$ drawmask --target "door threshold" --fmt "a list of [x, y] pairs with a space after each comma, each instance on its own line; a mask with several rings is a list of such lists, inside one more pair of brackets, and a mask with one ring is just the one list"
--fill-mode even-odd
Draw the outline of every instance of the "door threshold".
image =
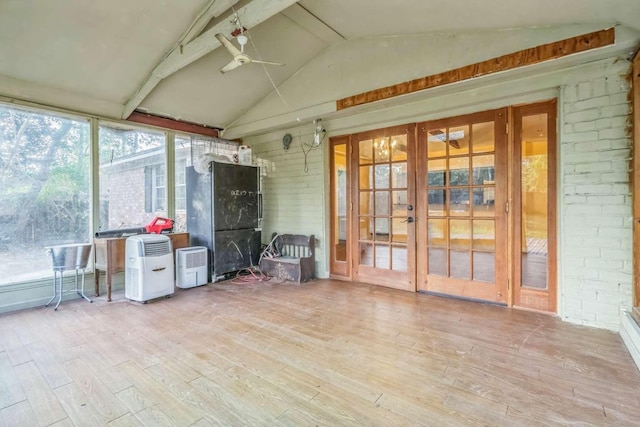
[[418, 293], [434, 296], [446, 298], [479, 303], [495, 306], [502, 307], [509, 307], [506, 303], [495, 302], [473, 298], [447, 294], [436, 292], [421, 290], [419, 290]]

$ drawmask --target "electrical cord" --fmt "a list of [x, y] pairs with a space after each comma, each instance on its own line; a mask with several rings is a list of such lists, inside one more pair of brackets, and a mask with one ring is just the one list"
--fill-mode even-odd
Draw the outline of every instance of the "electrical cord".
[[[300, 143], [301, 147], [304, 157], [304, 172], [308, 174], [308, 155], [312, 150], [320, 147], [326, 135], [326, 130], [322, 129], [321, 131], [316, 130], [314, 134], [314, 141], [312, 144], [308, 144], [304, 143], [300, 133]], [[317, 138], [317, 143], [315, 142]]]
[[235, 277], [231, 281], [231, 283], [236, 284], [251, 284], [263, 281], [268, 281], [270, 278], [266, 275], [257, 267], [251, 267], [249, 268], [245, 268], [237, 272]]
[[[234, 284], [251, 284], [263, 281], [267, 281], [271, 279], [268, 275], [264, 274], [258, 266], [252, 266], [238, 271], [235, 276], [230, 282]], [[264, 256], [270, 257], [270, 258], [280, 256], [274, 244], [280, 235], [276, 234], [266, 246], [261, 253], [259, 259], [258, 264], [259, 266]]]

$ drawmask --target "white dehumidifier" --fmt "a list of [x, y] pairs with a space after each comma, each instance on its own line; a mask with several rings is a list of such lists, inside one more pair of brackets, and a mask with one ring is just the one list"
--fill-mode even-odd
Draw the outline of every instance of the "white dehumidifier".
[[174, 294], [174, 267], [172, 245], [168, 236], [157, 234], [148, 234], [132, 236], [126, 239], [125, 252], [126, 261], [125, 278], [125, 297], [131, 300], [143, 302], [156, 298], [168, 296]]
[[202, 246], [182, 248], [176, 250], [176, 286], [179, 288], [190, 288], [206, 284], [208, 277], [207, 248]]

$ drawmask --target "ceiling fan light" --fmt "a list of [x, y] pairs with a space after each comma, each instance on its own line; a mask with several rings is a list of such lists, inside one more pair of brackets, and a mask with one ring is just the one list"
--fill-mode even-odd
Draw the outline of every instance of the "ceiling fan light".
[[242, 34], [241, 34], [237, 36], [237, 40], [240, 45], [243, 46], [247, 44], [248, 40], [248, 38]]

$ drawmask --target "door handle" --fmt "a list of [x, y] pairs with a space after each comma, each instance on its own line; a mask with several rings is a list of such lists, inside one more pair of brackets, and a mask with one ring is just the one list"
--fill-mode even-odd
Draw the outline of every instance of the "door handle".
[[414, 218], [412, 217], [406, 217], [408, 218], [400, 222], [405, 223], [412, 223], [414, 222]]

